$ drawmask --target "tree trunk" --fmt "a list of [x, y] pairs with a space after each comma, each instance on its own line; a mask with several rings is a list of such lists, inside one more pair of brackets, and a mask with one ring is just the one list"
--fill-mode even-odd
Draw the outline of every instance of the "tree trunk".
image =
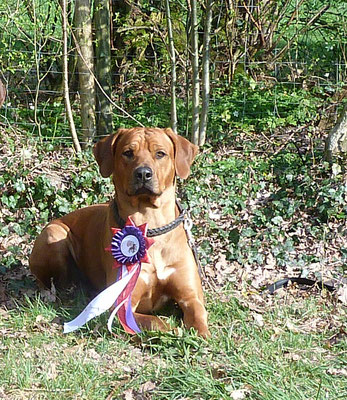
[[110, 25], [110, 5], [109, 0], [95, 0], [94, 7], [94, 21], [96, 37], [96, 75], [98, 80], [97, 95], [98, 118], [97, 125], [97, 132], [100, 137], [112, 133], [113, 129], [112, 120], [112, 106], [109, 100], [111, 97], [111, 86], [112, 82], [111, 75], [111, 48]]
[[341, 155], [345, 155], [346, 157], [347, 151], [347, 105], [346, 103], [338, 119], [336, 124], [331, 131], [326, 141], [325, 150], [325, 156], [328, 161], [332, 163], [334, 156]]
[[91, 10], [90, 5], [90, 0], [75, 0], [75, 24], [76, 34], [75, 34], [78, 44], [78, 51], [77, 66], [78, 70], [81, 108], [81, 119], [83, 138], [86, 145], [90, 145], [95, 134], [96, 127], [95, 114], [95, 87], [93, 73], [94, 56], [92, 38]]
[[2, 106], [5, 101], [6, 97], [6, 89], [1, 80], [0, 81], [0, 107]]
[[200, 147], [205, 143], [209, 105], [210, 93], [210, 38], [211, 34], [212, 12], [213, 0], [207, 0], [206, 9], [206, 16], [204, 33], [203, 54], [202, 66], [203, 70], [202, 75], [202, 108], [200, 118], [199, 141], [198, 143]]
[[188, 7], [188, 11], [186, 17], [185, 26], [186, 40], [187, 46], [186, 44], [185, 61], [184, 67], [185, 75], [185, 135], [189, 138], [190, 128], [190, 83], [191, 85], [190, 62], [191, 60], [190, 53], [191, 21], [191, 17], [190, 6], [189, 0], [187, 1]]
[[165, 0], [166, 11], [167, 17], [167, 27], [168, 31], [169, 47], [171, 62], [171, 127], [174, 132], [177, 132], [177, 120], [176, 99], [176, 84], [177, 80], [176, 73], [176, 57], [174, 43], [172, 27], [171, 14], [170, 9], [169, 0]]
[[63, 44], [63, 81], [64, 95], [66, 111], [67, 115], [74, 146], [76, 152], [81, 152], [81, 148], [75, 127], [72, 113], [70, 100], [69, 95], [68, 70], [68, 48], [67, 44], [68, 40], [67, 33], [67, 10], [66, 12], [67, 0], [61, 0], [62, 14], [62, 22]]
[[199, 68], [198, 29], [197, 14], [197, 0], [191, 0], [191, 45], [192, 79], [192, 129], [191, 140], [194, 144], [198, 145], [199, 139], [199, 125], [200, 91]]

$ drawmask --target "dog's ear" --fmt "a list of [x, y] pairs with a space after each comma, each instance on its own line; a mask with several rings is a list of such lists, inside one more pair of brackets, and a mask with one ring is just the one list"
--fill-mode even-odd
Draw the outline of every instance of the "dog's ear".
[[114, 161], [115, 147], [116, 141], [119, 136], [124, 130], [119, 128], [115, 134], [112, 134], [102, 139], [93, 146], [93, 153], [97, 162], [99, 166], [100, 172], [103, 177], [108, 177], [112, 174], [114, 166]]
[[175, 149], [175, 164], [176, 174], [181, 178], [186, 179], [190, 172], [190, 167], [197, 153], [199, 148], [183, 137], [174, 133], [171, 128], [166, 128], [165, 132], [170, 138], [173, 141]]
[[114, 154], [113, 145], [115, 142], [117, 134], [112, 134], [102, 139], [93, 146], [93, 153], [96, 160], [99, 166], [100, 172], [103, 177], [108, 177], [112, 174], [113, 170], [113, 160]]

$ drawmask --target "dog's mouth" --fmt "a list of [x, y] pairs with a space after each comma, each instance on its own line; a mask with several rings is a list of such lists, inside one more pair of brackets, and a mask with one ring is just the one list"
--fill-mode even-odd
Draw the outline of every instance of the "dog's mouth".
[[129, 196], [136, 196], [140, 195], [155, 196], [160, 196], [161, 193], [159, 191], [155, 190], [151, 184], [145, 184], [147, 183], [143, 184], [136, 184], [132, 186], [132, 187], [128, 193]]

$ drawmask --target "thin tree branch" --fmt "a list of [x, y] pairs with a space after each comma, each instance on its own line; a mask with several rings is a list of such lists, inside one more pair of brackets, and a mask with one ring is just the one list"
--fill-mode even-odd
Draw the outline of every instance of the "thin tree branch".
[[176, 84], [177, 80], [176, 71], [176, 57], [174, 44], [171, 15], [169, 0], [165, 0], [166, 11], [167, 17], [167, 24], [169, 44], [171, 63], [171, 126], [174, 132], [177, 132], [177, 120], [176, 99]]
[[191, 0], [191, 45], [192, 79], [192, 135], [191, 139], [194, 144], [198, 144], [199, 140], [199, 125], [200, 91], [199, 68], [199, 57], [198, 38], [197, 5], [197, 0]]
[[68, 42], [67, 33], [67, 17], [66, 4], [66, 0], [61, 0], [62, 14], [62, 20], [63, 42], [63, 73], [64, 95], [67, 115], [69, 123], [71, 135], [73, 140], [74, 147], [76, 152], [81, 152], [81, 148], [74, 123], [69, 95], [68, 76], [68, 51], [67, 40]]
[[206, 137], [207, 124], [209, 107], [210, 93], [210, 42], [211, 36], [212, 14], [213, 0], [207, 0], [206, 9], [206, 16], [204, 33], [203, 50], [203, 57], [202, 64], [203, 68], [202, 77], [202, 108], [200, 117], [199, 140], [199, 146], [201, 146], [205, 143]]
[[290, 38], [285, 46], [281, 49], [279, 53], [278, 52], [270, 62], [274, 62], [281, 58], [290, 47], [294, 40], [300, 35], [306, 32], [315, 21], [329, 9], [330, 5], [329, 4], [323, 6], [305, 25], [302, 29]]

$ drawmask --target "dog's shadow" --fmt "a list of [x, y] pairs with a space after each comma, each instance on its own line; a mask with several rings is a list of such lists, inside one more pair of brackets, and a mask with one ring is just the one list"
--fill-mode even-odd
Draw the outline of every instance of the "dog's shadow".
[[[53, 314], [55, 315], [50, 322], [60, 325], [62, 329], [64, 323], [69, 321], [75, 318], [99, 292], [92, 287], [88, 282], [84, 281], [77, 283], [73, 283], [66, 287], [62, 288], [57, 287], [52, 283], [50, 288], [41, 288], [27, 266], [20, 264], [7, 268], [0, 266], [0, 307], [7, 310], [18, 310], [18, 312], [26, 312], [40, 313], [40, 308], [48, 307], [54, 310]], [[175, 329], [182, 324], [183, 313], [175, 301], [169, 301], [156, 315], [170, 321], [170, 325]], [[88, 323], [91, 333], [105, 334], [107, 330], [107, 319], [110, 313], [105, 311], [105, 314]], [[163, 334], [147, 331], [143, 334], [154, 342], [154, 337], [159, 337]], [[123, 336], [124, 333], [120, 325], [114, 322], [114, 328], [116, 335]], [[134, 336], [131, 340], [135, 344], [140, 338]]]
[[9, 310], [16, 308], [24, 302], [26, 298], [33, 298], [37, 292], [38, 288], [35, 279], [31, 274], [27, 266], [21, 264], [17, 264], [10, 267], [7, 267], [0, 265], [0, 306]]
[[58, 289], [52, 284], [51, 288], [40, 288], [35, 278], [31, 273], [28, 267], [22, 264], [17, 264], [10, 267], [0, 266], [0, 307], [7, 310], [27, 308], [28, 304], [39, 307], [38, 303], [50, 305], [55, 309], [58, 317], [68, 318], [81, 311], [84, 307], [96, 293], [91, 288], [84, 284], [77, 285], [75, 283], [64, 289]]

